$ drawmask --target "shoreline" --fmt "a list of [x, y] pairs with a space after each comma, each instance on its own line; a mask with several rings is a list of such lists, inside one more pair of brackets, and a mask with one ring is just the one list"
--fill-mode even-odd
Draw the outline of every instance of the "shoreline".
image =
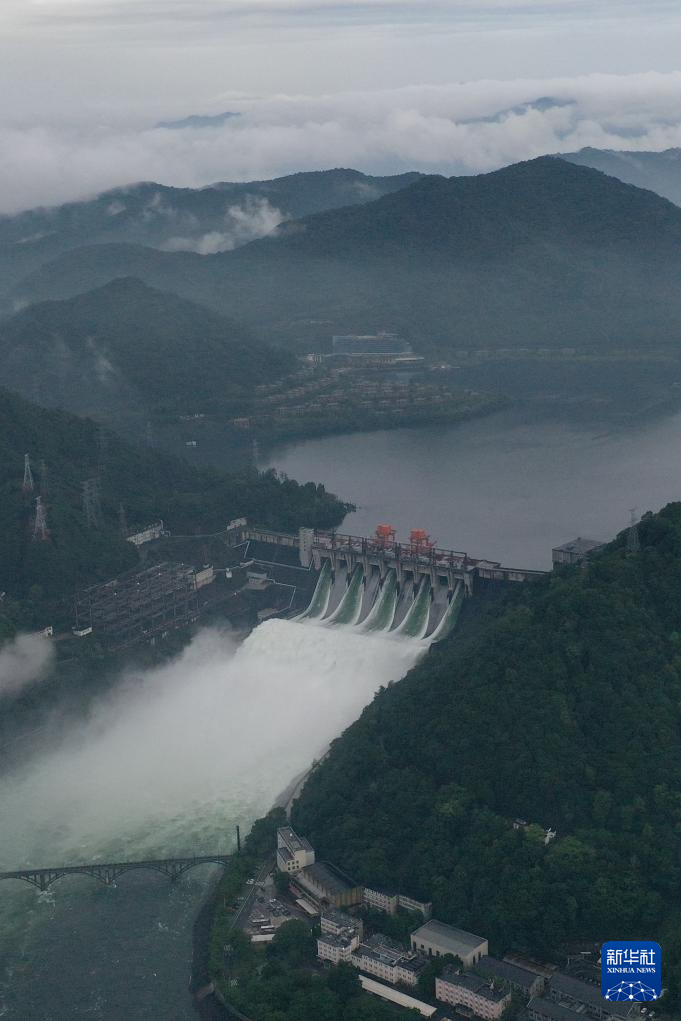
[[[192, 954], [190, 979], [188, 988], [195, 1014], [203, 1021], [238, 1021], [237, 1016], [219, 1001], [212, 991], [212, 984], [208, 967], [210, 934], [217, 898], [217, 891], [220, 878], [217, 874], [210, 882], [203, 901], [194, 922], [192, 936]], [[295, 775], [275, 799], [270, 808], [283, 807], [289, 816], [292, 804], [300, 793], [309, 775], [319, 760], [315, 759], [306, 770]], [[205, 996], [200, 996], [204, 991], [208, 991]]]

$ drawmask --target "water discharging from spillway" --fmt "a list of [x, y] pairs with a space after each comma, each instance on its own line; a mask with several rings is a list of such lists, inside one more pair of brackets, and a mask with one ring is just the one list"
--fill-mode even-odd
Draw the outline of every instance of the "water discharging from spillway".
[[[95, 861], [130, 860], [231, 850], [237, 822], [244, 832], [253, 819], [267, 811], [284, 786], [324, 752], [330, 741], [357, 718], [379, 687], [400, 679], [426, 651], [435, 634], [422, 637], [432, 616], [430, 591], [421, 587], [396, 628], [397, 606], [405, 601], [393, 574], [365, 579], [361, 571], [334, 579], [330, 568], [322, 571], [310, 607], [299, 621], [271, 620], [260, 625], [241, 644], [223, 630], [204, 630], [178, 658], [154, 670], [128, 672], [85, 718], [57, 719], [43, 728], [20, 768], [0, 778], [0, 870]], [[186, 989], [187, 948], [193, 919], [205, 887], [205, 878], [192, 873], [175, 888], [144, 872], [121, 880], [117, 890], [104, 890], [86, 878], [62, 880], [43, 896], [23, 884], [0, 881], [0, 1018], [16, 1021], [28, 1016], [51, 1018], [53, 1002], [69, 1002], [70, 1018], [137, 1016], [139, 1004], [149, 997], [148, 1015], [186, 1016], [173, 1012], [179, 989]], [[109, 933], [126, 933], [125, 945], [117, 945], [113, 966]], [[128, 1007], [120, 1001], [123, 986], [132, 1000]], [[171, 936], [177, 940], [176, 957], [167, 949]], [[444, 613], [453, 617], [454, 599]]]
[[334, 574], [329, 560], [325, 560], [310, 604], [306, 611], [297, 618], [298, 622], [316, 623], [329, 627], [344, 625], [355, 633], [379, 635], [383, 637], [415, 641], [427, 645], [445, 638], [455, 628], [463, 598], [463, 587], [459, 582], [451, 593], [444, 587], [433, 587], [430, 576], [423, 574], [416, 581], [410, 577], [399, 586], [395, 569], [389, 569], [382, 578], [375, 570], [366, 576], [361, 565], [356, 565], [349, 575], [343, 567]]

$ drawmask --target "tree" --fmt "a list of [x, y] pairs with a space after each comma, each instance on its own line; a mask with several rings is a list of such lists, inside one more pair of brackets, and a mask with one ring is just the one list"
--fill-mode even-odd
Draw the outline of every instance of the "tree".
[[280, 926], [268, 948], [268, 956], [282, 961], [292, 968], [298, 967], [305, 963], [314, 961], [316, 948], [308, 925], [300, 919], [291, 919]]
[[327, 985], [338, 997], [340, 1001], [344, 1004], [357, 995], [361, 994], [362, 988], [357, 970], [349, 963], [341, 962], [338, 966], [332, 969], [329, 974], [327, 980]]

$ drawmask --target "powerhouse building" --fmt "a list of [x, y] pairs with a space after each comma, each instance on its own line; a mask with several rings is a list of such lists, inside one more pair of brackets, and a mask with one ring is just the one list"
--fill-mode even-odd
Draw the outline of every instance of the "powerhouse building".
[[439, 957], [449, 954], [458, 957], [466, 968], [471, 968], [483, 957], [488, 954], [488, 940], [434, 919], [431, 919], [411, 934], [411, 945], [413, 949], [429, 956]]

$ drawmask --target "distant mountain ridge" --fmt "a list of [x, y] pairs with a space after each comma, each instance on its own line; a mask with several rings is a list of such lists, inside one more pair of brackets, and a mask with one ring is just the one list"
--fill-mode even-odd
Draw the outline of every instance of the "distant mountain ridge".
[[660, 152], [603, 150], [587, 147], [577, 152], [561, 154], [561, 158], [579, 165], [599, 170], [626, 183], [650, 190], [680, 206], [681, 206], [681, 148], [671, 148]]
[[45, 405], [62, 407], [74, 413], [114, 420], [126, 415], [143, 416], [158, 408], [186, 411], [221, 403], [229, 396], [266, 381], [279, 378], [295, 368], [294, 358], [281, 349], [276, 350], [255, 342], [246, 328], [177, 296], [156, 291], [137, 280], [125, 277], [108, 283], [102, 288], [62, 301], [35, 304], [0, 325], [0, 351], [4, 384]]
[[459, 347], [575, 347], [594, 349], [677, 345], [681, 326], [681, 298], [677, 283], [681, 267], [681, 210], [660, 197], [557, 157], [544, 157], [488, 174], [463, 178], [428, 177], [368, 204], [326, 211], [281, 226], [276, 233], [234, 251], [203, 258], [189, 253], [173, 254], [125, 246], [96, 247], [69, 253], [26, 282], [23, 299], [72, 294], [128, 271], [155, 286], [233, 315], [263, 337], [305, 351], [326, 343], [332, 333], [394, 328], [408, 335], [417, 349], [444, 354]]
[[11, 216], [0, 216], [0, 298], [26, 276], [65, 252], [92, 244], [128, 243], [172, 250], [211, 252], [237, 247], [272, 230], [282, 221], [341, 206], [369, 201], [410, 184], [421, 176], [415, 173], [386, 177], [372, 177], [347, 168], [289, 175], [278, 179], [240, 183], [220, 182], [204, 188], [176, 188], [148, 182], [113, 189], [86, 201], [74, 202], [51, 208], [37, 208]]
[[155, 127], [159, 129], [175, 130], [205, 128], [218, 128], [225, 124], [229, 120], [240, 117], [241, 113], [228, 111], [214, 115], [190, 115], [186, 117], [174, 120], [167, 120], [158, 122]]

